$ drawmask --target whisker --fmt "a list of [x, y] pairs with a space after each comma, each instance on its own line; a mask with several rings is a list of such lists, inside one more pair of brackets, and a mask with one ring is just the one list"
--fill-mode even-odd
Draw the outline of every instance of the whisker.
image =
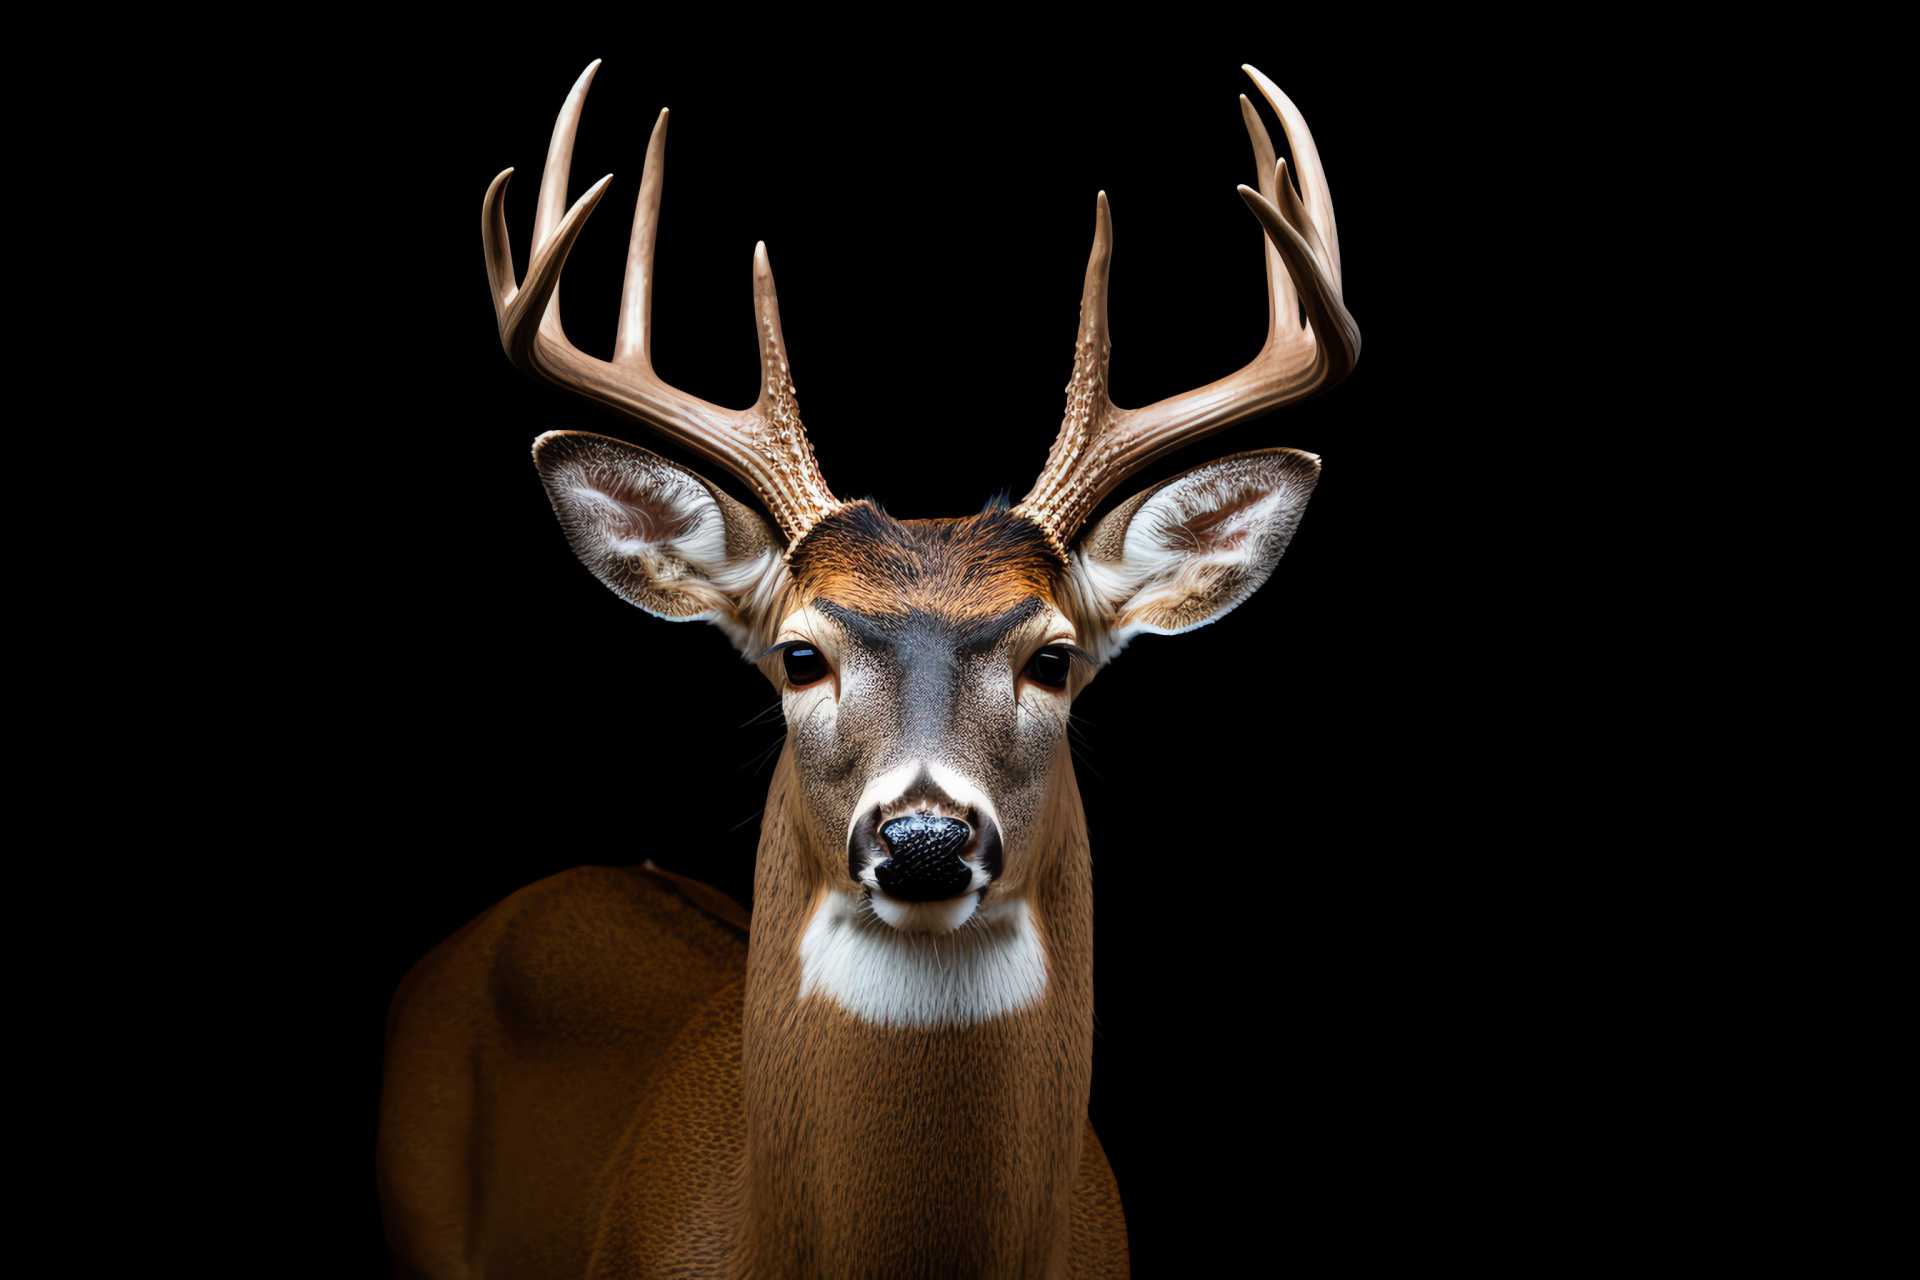
[[1085, 766], [1096, 779], [1104, 784], [1108, 781], [1092, 762], [1091, 755], [1093, 744], [1089, 737], [1080, 730], [1080, 724], [1085, 719], [1076, 714], [1070, 716], [1067, 723], [1070, 750], [1074, 759]]
[[783, 733], [780, 737], [750, 760], [738, 767], [745, 770], [750, 764], [753, 768], [753, 773], [756, 778], [760, 768], [774, 752], [785, 743], [787, 736]]
[[1104, 776], [1084, 753], [1078, 749], [1070, 746], [1074, 759], [1085, 766], [1094, 777], [1103, 784], [1108, 784]]

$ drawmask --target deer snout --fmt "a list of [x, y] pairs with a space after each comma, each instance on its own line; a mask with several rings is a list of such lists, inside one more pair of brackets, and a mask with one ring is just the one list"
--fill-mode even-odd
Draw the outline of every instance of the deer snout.
[[869, 806], [851, 826], [848, 841], [848, 869], [852, 879], [866, 887], [875, 914], [884, 922], [903, 931], [947, 932], [965, 923], [979, 905], [980, 895], [1001, 872], [1001, 844], [998, 825], [989, 809], [921, 796]]
[[878, 832], [890, 855], [873, 868], [880, 887], [891, 897], [906, 902], [927, 902], [953, 898], [968, 889], [973, 880], [973, 869], [959, 855], [974, 833], [970, 824], [954, 817], [915, 813], [893, 819], [880, 827]]

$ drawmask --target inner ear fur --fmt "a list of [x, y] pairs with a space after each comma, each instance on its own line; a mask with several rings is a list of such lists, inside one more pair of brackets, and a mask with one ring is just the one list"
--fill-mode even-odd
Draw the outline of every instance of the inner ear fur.
[[1128, 499], [1085, 533], [1076, 544], [1071, 571], [1077, 597], [1094, 632], [1105, 637], [1104, 660], [1138, 633], [1177, 634], [1217, 620], [1246, 599], [1267, 580], [1289, 543], [1319, 475], [1318, 457], [1292, 449], [1270, 449], [1233, 455], [1192, 469]]
[[534, 461], [568, 543], [582, 562], [615, 593], [653, 615], [676, 621], [711, 621], [720, 626], [743, 652], [753, 645], [753, 632], [771, 609], [785, 575], [784, 545], [767, 520], [694, 472], [640, 448], [611, 438], [580, 432], [550, 432], [534, 442]]

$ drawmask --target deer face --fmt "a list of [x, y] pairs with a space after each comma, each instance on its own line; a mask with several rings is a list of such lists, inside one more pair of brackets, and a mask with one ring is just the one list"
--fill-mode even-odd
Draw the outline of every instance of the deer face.
[[818, 524], [792, 555], [792, 606], [778, 623], [782, 690], [795, 760], [819, 848], [834, 862], [819, 874], [861, 894], [879, 919], [900, 930], [946, 932], [963, 924], [988, 900], [1016, 897], [1034, 855], [1041, 801], [1066, 729], [1076, 660], [1091, 674], [1074, 622], [1055, 602], [1058, 562], [1040, 528], [1002, 509], [955, 521], [896, 522], [863, 502]]
[[960, 520], [900, 521], [865, 502], [850, 504], [815, 524], [788, 554], [769, 523], [697, 475], [636, 447], [598, 436], [556, 432], [540, 439], [535, 457], [563, 529], [583, 563], [624, 598], [663, 618], [716, 622], [779, 689], [810, 832], [811, 876], [847, 907], [899, 932], [949, 933], [999, 904], [1018, 903], [1047, 856], [1041, 821], [1045, 799], [1059, 774], [1072, 697], [1136, 634], [1185, 632], [1225, 614], [1265, 581], [1287, 544], [1317, 477], [1317, 459], [1286, 449], [1243, 454], [1198, 468], [1124, 502], [1060, 556], [1042, 525], [1002, 507]]

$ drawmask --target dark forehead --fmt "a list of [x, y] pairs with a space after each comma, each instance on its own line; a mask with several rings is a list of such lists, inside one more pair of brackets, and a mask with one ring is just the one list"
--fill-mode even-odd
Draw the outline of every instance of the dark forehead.
[[944, 614], [915, 609], [904, 613], [866, 614], [846, 607], [828, 598], [815, 598], [814, 607], [866, 642], [906, 652], [933, 648], [944, 654], [951, 651], [972, 652], [989, 651], [1022, 625], [1041, 613], [1045, 605], [1038, 596], [1031, 596], [999, 615], [957, 618]]
[[797, 584], [810, 599], [826, 599], [849, 611], [869, 617], [925, 613], [959, 623], [1000, 618], [1034, 600], [1050, 603], [1061, 564], [1037, 524], [1000, 507], [958, 520], [897, 521], [867, 502], [855, 503], [816, 524], [791, 555], [790, 568]]

